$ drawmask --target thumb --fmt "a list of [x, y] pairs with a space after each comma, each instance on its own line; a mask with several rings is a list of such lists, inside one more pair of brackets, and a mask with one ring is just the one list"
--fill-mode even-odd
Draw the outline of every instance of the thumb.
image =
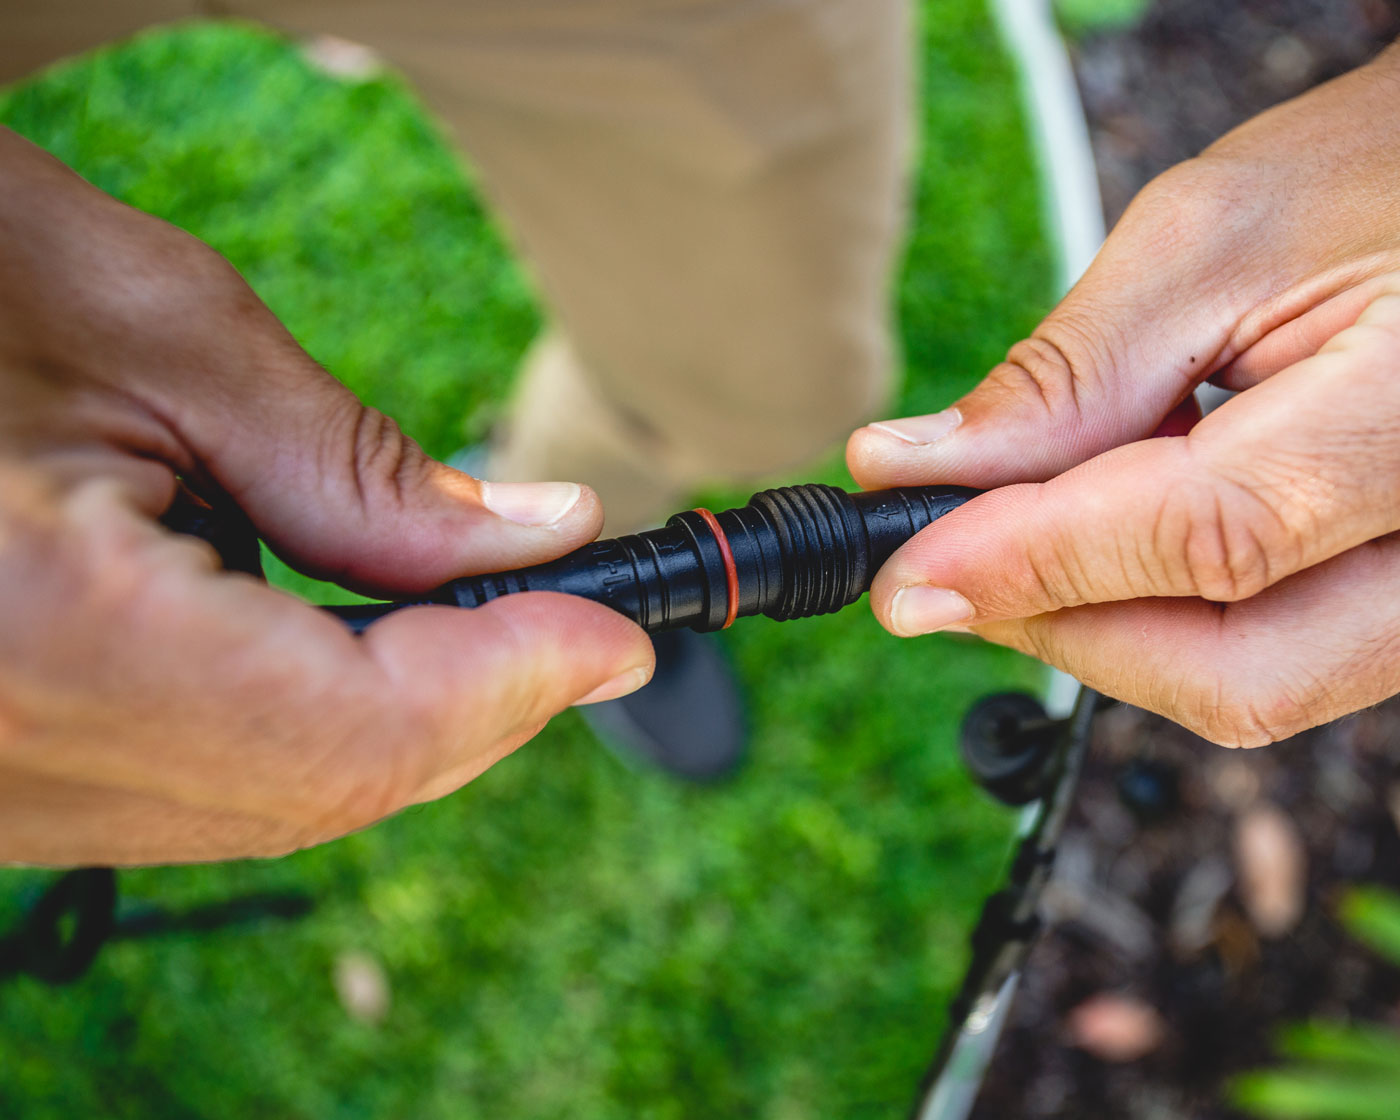
[[566, 706], [612, 699], [639, 688], [650, 679], [655, 658], [645, 632], [615, 611], [575, 597], [547, 592], [505, 597], [469, 612], [436, 607], [407, 610], [388, 617], [365, 631], [362, 649], [388, 677], [396, 705], [414, 727], [397, 742], [416, 744], [417, 758], [400, 761], [412, 787], [399, 792], [402, 801], [428, 801], [460, 787], [537, 733], [546, 721]]
[[985, 487], [1048, 479], [1112, 447], [1145, 438], [1227, 358], [1231, 334], [1244, 306], [1221, 294], [1251, 287], [1222, 276], [1220, 238], [1181, 236], [1181, 225], [1201, 222], [1180, 202], [1163, 197], [1172, 188], [1153, 184], [1135, 202], [1073, 291], [968, 394], [943, 412], [870, 424], [851, 435], [846, 454], [852, 475], [865, 488], [938, 482]]
[[[1147, 437], [1199, 383], [1219, 373], [1239, 389], [1311, 353], [1328, 331], [1341, 328], [1360, 310], [1368, 293], [1340, 302], [1319, 317], [1300, 322], [1309, 311], [1384, 269], [1380, 259], [1343, 267], [1313, 239], [1266, 236], [1271, 231], [1295, 228], [1279, 210], [1280, 173], [1266, 157], [1279, 149], [1279, 117], [1248, 124], [1201, 157], [1176, 166], [1149, 184], [1135, 199], [1077, 285], [1027, 339], [1017, 343], [977, 388], [944, 412], [870, 425], [855, 432], [848, 446], [848, 463], [855, 478], [867, 489], [934, 481], [984, 487], [1048, 479], [1115, 446]], [[1289, 194], [1299, 230], [1332, 230], [1338, 219], [1314, 213]], [[1282, 331], [1234, 371], [1230, 365], [1276, 331]], [[1300, 102], [1287, 121], [1307, 112]]]
[[260, 372], [181, 418], [181, 428], [205, 469], [246, 513], [275, 552], [301, 571], [366, 593], [387, 595], [417, 591], [460, 576], [549, 560], [594, 538], [602, 525], [602, 507], [593, 491], [574, 482], [487, 483], [433, 460], [388, 417], [364, 405], [283, 335], [275, 353], [251, 366]]
[[1400, 282], [1397, 277], [1357, 320], [1315, 354], [1232, 400], [1182, 437], [1141, 441], [1114, 449], [1047, 482], [1000, 488], [940, 520], [903, 546], [879, 573], [872, 589], [872, 606], [888, 628], [904, 636], [952, 624], [1034, 616], [1077, 605], [1148, 597], [1189, 596], [1216, 602], [1242, 601], [1297, 572], [1400, 529], [1394, 433], [1382, 422], [1400, 410]]

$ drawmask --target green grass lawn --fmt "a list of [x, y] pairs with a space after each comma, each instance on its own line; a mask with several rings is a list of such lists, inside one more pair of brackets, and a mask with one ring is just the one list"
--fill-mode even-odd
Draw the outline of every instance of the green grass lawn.
[[[1040, 680], [1034, 666], [979, 644], [939, 637], [899, 643], [857, 606], [839, 617], [780, 625], [751, 619], [725, 636], [750, 690], [754, 762], [733, 784], [703, 791], [626, 769], [597, 747], [572, 713], [464, 791], [339, 842], [280, 861], [132, 872], [120, 880], [126, 899], [184, 907], [255, 890], [305, 888], [319, 905], [305, 921], [111, 945], [82, 981], [58, 990], [24, 979], [0, 986], [0, 1117], [594, 1118], [764, 1116], [782, 1120], [900, 1116], [934, 1046], [980, 899], [1001, 871], [1012, 821], [971, 787], [955, 757], [959, 713], [981, 692]], [[310, 70], [284, 42], [243, 26], [197, 25], [149, 36], [51, 71], [0, 96], [0, 117], [118, 196], [191, 230], [228, 256], [315, 357], [439, 456], [485, 428], [541, 318], [527, 282], [509, 260], [459, 161], [399, 82], [344, 85]], [[905, 410], [934, 409], [969, 386], [1047, 306], [1052, 274], [1011, 73], [980, 0], [925, 0], [923, 154], [901, 305], [908, 371]], [[350, 1019], [333, 993], [332, 962], [348, 949], [377, 957], [392, 983], [393, 1008], [378, 1026]], [[0, 929], [44, 875], [0, 871]], [[810, 475], [849, 483], [835, 462]]]

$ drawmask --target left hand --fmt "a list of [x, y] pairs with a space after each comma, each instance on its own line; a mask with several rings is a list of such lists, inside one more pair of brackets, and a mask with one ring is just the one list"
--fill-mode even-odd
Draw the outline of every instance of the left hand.
[[223, 259], [185, 233], [106, 197], [26, 141], [0, 127], [0, 861], [62, 865], [152, 863], [278, 855], [362, 828], [408, 805], [444, 796], [512, 752], [564, 706], [619, 696], [649, 678], [654, 654], [642, 630], [609, 608], [570, 595], [513, 594], [471, 611], [426, 606], [394, 613], [357, 639], [327, 614], [245, 575], [220, 571], [212, 548], [157, 523], [182, 481], [239, 507], [262, 538], [294, 567], [376, 595], [413, 594], [457, 576], [549, 560], [596, 537], [603, 515], [595, 494], [573, 483], [485, 484], [430, 459], [386, 417], [365, 407], [308, 356]]

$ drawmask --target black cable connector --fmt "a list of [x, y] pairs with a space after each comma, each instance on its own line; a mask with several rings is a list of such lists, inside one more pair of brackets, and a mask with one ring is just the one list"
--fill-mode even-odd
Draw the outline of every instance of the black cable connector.
[[457, 579], [411, 601], [326, 607], [358, 632], [391, 611], [417, 605], [478, 606], [505, 595], [525, 591], [553, 591], [582, 596], [610, 607], [652, 632], [688, 627], [702, 632], [723, 629], [740, 616], [764, 615], [780, 621], [834, 612], [856, 601], [868, 589], [877, 571], [899, 546], [930, 523], [976, 496], [979, 491], [958, 487], [910, 487], [851, 494], [821, 483], [764, 490], [743, 507], [715, 514], [703, 509], [675, 514], [663, 528], [588, 544], [557, 560], [517, 570]]

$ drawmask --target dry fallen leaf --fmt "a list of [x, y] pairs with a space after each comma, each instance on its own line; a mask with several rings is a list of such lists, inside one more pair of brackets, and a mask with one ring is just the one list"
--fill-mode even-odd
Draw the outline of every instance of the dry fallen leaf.
[[1256, 800], [1260, 792], [1260, 780], [1257, 767], [1248, 756], [1229, 754], [1216, 759], [1207, 769], [1207, 783], [1219, 801], [1228, 808], [1238, 811], [1244, 810]]
[[339, 954], [334, 965], [334, 985], [341, 1005], [351, 1018], [368, 1023], [379, 1023], [387, 1013], [392, 999], [388, 979], [380, 963], [373, 957], [363, 952], [351, 950]]
[[1203, 951], [1210, 942], [1219, 907], [1234, 883], [1234, 873], [1225, 857], [1210, 855], [1198, 861], [1182, 878], [1178, 886], [1168, 924], [1170, 945], [1179, 957], [1189, 958]]
[[317, 35], [306, 41], [302, 47], [303, 56], [312, 67], [329, 76], [352, 82], [366, 81], [378, 75], [383, 67], [382, 59], [371, 47], [332, 35]]
[[1161, 1046], [1166, 1033], [1165, 1022], [1155, 1008], [1141, 999], [1121, 994], [1103, 992], [1090, 997], [1070, 1011], [1067, 1022], [1072, 1044], [1103, 1061], [1117, 1063], [1137, 1061]]
[[1236, 820], [1234, 844], [1241, 900], [1253, 924], [1263, 937], [1282, 937], [1294, 928], [1303, 915], [1306, 899], [1307, 853], [1294, 821], [1276, 806], [1262, 801], [1248, 809]]

